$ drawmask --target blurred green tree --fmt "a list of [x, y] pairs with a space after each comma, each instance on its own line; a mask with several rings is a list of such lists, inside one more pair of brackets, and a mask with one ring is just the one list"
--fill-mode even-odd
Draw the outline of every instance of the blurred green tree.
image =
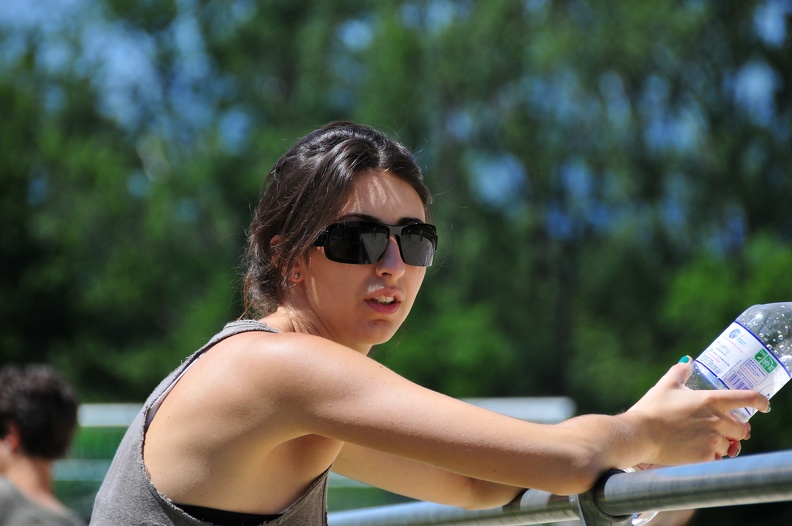
[[[49, 361], [64, 369], [87, 400], [141, 400], [161, 377], [240, 311], [238, 269], [249, 212], [268, 168], [294, 139], [332, 119], [356, 119], [391, 132], [416, 151], [435, 195], [434, 219], [440, 230], [440, 253], [405, 329], [378, 350], [377, 358], [414, 380], [456, 396], [571, 395], [583, 412], [625, 410], [682, 354], [696, 355], [741, 311], [752, 303], [789, 300], [792, 178], [792, 58], [788, 1], [635, 3], [588, 0], [491, 0], [194, 2], [105, 0], [29, 6], [0, 16], [0, 141], [1, 361]], [[755, 450], [787, 448], [789, 390], [754, 430]]]

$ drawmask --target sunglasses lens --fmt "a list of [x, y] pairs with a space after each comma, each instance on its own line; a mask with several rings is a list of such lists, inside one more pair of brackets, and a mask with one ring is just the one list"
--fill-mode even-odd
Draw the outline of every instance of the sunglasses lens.
[[386, 227], [378, 229], [376, 224], [364, 223], [348, 223], [332, 224], [327, 233], [325, 244], [325, 255], [330, 260], [343, 263], [362, 264], [367, 264], [375, 262], [381, 257], [387, 246], [389, 232]]
[[400, 245], [402, 257], [405, 263], [411, 265], [424, 267], [431, 266], [432, 264], [436, 246], [436, 231], [429, 225], [411, 225], [402, 230], [400, 237]]

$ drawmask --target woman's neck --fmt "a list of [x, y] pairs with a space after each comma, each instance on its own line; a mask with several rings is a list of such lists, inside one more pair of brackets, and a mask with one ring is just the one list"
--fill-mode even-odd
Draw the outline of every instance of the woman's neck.
[[347, 342], [337, 340], [328, 336], [326, 332], [320, 329], [320, 324], [311, 320], [310, 317], [303, 314], [299, 310], [283, 306], [279, 306], [276, 311], [266, 316], [260, 320], [280, 332], [289, 332], [314, 335], [335, 341], [340, 344], [346, 346], [366, 355], [371, 351], [371, 347], [363, 348], [359, 348]]
[[317, 335], [321, 336], [321, 332], [317, 328], [306, 316], [302, 315], [299, 311], [282, 306], [279, 306], [274, 313], [270, 314], [260, 320], [281, 332], [290, 332]]

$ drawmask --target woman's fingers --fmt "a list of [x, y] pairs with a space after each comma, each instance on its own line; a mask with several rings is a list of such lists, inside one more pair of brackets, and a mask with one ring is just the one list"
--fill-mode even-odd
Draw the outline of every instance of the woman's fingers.
[[640, 411], [650, 418], [653, 434], [659, 447], [657, 463], [675, 464], [736, 456], [741, 450], [741, 441], [750, 438], [750, 425], [742, 420], [735, 411], [744, 408], [754, 409], [761, 412], [769, 412], [769, 403], [766, 397], [752, 390], [691, 390], [684, 385], [693, 370], [689, 358], [671, 367], [659, 381], [632, 409]]
[[722, 416], [720, 430], [725, 437], [731, 440], [745, 440], [750, 438], [751, 426], [740, 417], [745, 411], [738, 413], [734, 411], [745, 408], [752, 408], [764, 412], [769, 412], [769, 401], [759, 393], [747, 390], [729, 391], [711, 391], [714, 400], [708, 401]]
[[[713, 392], [719, 393], [718, 397], [722, 399], [723, 403], [718, 406], [721, 411], [725, 412], [744, 407], [752, 408], [764, 413], [770, 412], [770, 407], [769, 400], [763, 395], [753, 390], [714, 390]], [[667, 374], [661, 379], [659, 383], [675, 383], [683, 386], [691, 374], [693, 370], [692, 362], [688, 356], [684, 356], [677, 364], [670, 368]]]
[[692, 363], [689, 357], [685, 356], [678, 363], [671, 367], [667, 373], [662, 377], [658, 383], [661, 384], [665, 383], [672, 384], [683, 385], [691, 375], [693, 370]]
[[[743, 422], [733, 410], [737, 408], [746, 407], [750, 407], [765, 412], [769, 411], [769, 403], [765, 397], [760, 394], [753, 391], [721, 391], [727, 399], [721, 407], [725, 407], [727, 411], [723, 416], [723, 428], [724, 438], [728, 444], [725, 453], [718, 452], [715, 456], [716, 460], [726, 457], [734, 458], [741, 452], [741, 441], [749, 439], [751, 435], [751, 425], [747, 422]], [[738, 407], [731, 407], [736, 403]]]
[[766, 413], [770, 411], [770, 405], [769, 401], [764, 395], [752, 390], [721, 390], [717, 391], [722, 402], [719, 406], [719, 409], [725, 412], [745, 407], [755, 409], [761, 412]]
[[741, 449], [741, 441], [731, 440], [729, 442], [730, 444], [727, 452], [727, 456], [734, 458], [740, 453]]
[[[734, 411], [745, 408], [751, 408], [764, 413], [769, 412], [770, 408], [769, 400], [762, 394], [752, 390], [713, 390], [708, 392], [710, 396], [705, 403], [722, 415], [721, 424], [718, 426], [729, 444], [724, 456], [736, 456], [741, 449], [740, 441], [750, 438], [750, 424], [742, 421]], [[672, 367], [665, 378], [669, 380], [678, 382], [683, 385], [693, 368], [688, 356], [683, 358], [678, 364]]]

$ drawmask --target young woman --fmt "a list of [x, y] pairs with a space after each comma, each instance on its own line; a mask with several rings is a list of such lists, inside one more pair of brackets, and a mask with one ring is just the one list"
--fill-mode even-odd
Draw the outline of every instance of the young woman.
[[427, 223], [430, 196], [412, 154], [402, 145], [372, 128], [338, 121], [303, 137], [274, 164], [249, 230], [246, 319], [233, 322], [181, 365], [155, 390], [125, 437], [95, 502], [92, 525], [159, 524], [326, 524], [326, 483], [328, 470], [407, 496], [467, 508], [487, 508], [509, 503], [527, 486], [567, 495], [586, 491], [606, 469], [647, 463], [670, 465], [734, 456], [750, 429], [726, 414], [732, 408], [748, 406], [767, 411], [768, 400], [753, 391], [695, 392], [682, 386], [691, 366], [678, 363], [630, 410], [618, 416], [588, 415], [554, 425], [528, 423], [483, 410], [413, 384], [366, 356], [373, 345], [388, 341], [408, 315], [436, 250], [436, 228]]

